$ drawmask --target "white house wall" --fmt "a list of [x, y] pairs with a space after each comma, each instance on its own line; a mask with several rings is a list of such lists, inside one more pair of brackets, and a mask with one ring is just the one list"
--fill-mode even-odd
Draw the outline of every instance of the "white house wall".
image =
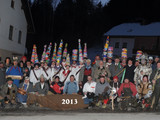
[[[110, 41], [109, 46], [113, 46], [114, 50], [113, 51], [113, 55], [116, 55], [121, 56], [122, 48], [124, 42], [128, 43], [127, 44], [127, 46], [128, 54], [127, 52], [128, 57], [132, 57], [132, 53], [134, 46], [135, 39], [133, 38], [129, 38], [117, 37], [119, 38], [110, 37]], [[118, 42], [119, 42], [119, 48], [115, 48], [115, 43]]]
[[[21, 54], [23, 55], [25, 51], [26, 36], [27, 32], [27, 23], [24, 12], [21, 8], [22, 5], [21, 0], [15, 0], [15, 4], [14, 8], [11, 8], [11, 0], [0, 0], [0, 49], [12, 52], [13, 53]], [[9, 30], [11, 24], [14, 28], [13, 31], [13, 35], [12, 40], [13, 41], [9, 40]], [[18, 39], [19, 31], [20, 29], [22, 32], [21, 44], [18, 43]]]

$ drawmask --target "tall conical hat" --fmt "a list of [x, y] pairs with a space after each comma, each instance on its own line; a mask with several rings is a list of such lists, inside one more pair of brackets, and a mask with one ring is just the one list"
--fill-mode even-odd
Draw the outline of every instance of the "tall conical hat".
[[113, 57], [113, 47], [109, 46], [107, 56], [108, 59], [112, 59]]
[[50, 61], [50, 56], [52, 45], [52, 43], [50, 43], [48, 47], [48, 50], [47, 50], [45, 59], [47, 63]]
[[87, 58], [88, 54], [87, 56], [87, 43], [85, 43], [84, 46], [84, 50], [83, 57], [86, 58]]
[[79, 44], [79, 61], [83, 62], [81, 61], [83, 61], [83, 55], [81, 45], [81, 40], [80, 39], [78, 40]]
[[63, 58], [66, 58], [67, 56], [67, 48], [68, 44], [66, 42], [65, 47], [63, 53]]
[[44, 45], [44, 50], [42, 54], [41, 62], [43, 62], [45, 60], [46, 52], [47, 45]]
[[121, 58], [123, 59], [127, 59], [127, 49], [125, 48], [122, 49]]
[[66, 62], [67, 63], [65, 64], [70, 66], [70, 56], [71, 55], [67, 54]]
[[104, 48], [103, 53], [103, 57], [107, 58], [107, 54], [109, 43], [109, 36], [107, 36], [107, 38]]
[[73, 61], [77, 61], [77, 56], [78, 50], [77, 49], [73, 49], [72, 54], [72, 59]]
[[63, 40], [61, 40], [58, 50], [57, 55], [57, 62], [60, 63], [62, 54], [63, 42]]
[[52, 61], [56, 61], [56, 57], [58, 56], [56, 56], [57, 50], [57, 44], [55, 42], [54, 49], [52, 59]]
[[140, 50], [138, 50], [136, 56], [136, 60], [140, 60], [141, 55], [142, 57], [143, 52]]

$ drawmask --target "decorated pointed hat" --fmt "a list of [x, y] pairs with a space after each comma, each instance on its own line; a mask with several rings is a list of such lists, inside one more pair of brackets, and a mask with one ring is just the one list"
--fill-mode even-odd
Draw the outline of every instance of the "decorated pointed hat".
[[62, 54], [63, 42], [63, 40], [61, 40], [58, 50], [57, 55], [57, 62], [60, 63]]
[[104, 58], [107, 58], [107, 53], [109, 45], [109, 36], [107, 36], [107, 38], [106, 42], [104, 46], [103, 55]]
[[72, 54], [72, 59], [73, 61], [77, 61], [77, 56], [78, 50], [77, 49], [73, 49]]
[[50, 60], [50, 56], [52, 45], [52, 43], [50, 43], [48, 47], [48, 49], [46, 53], [45, 59], [48, 64]]
[[68, 44], [66, 42], [65, 47], [63, 53], [63, 58], [66, 58], [67, 56], [67, 48]]
[[31, 61], [33, 63], [38, 63], [39, 61], [38, 60], [37, 49], [35, 44], [34, 43], [32, 52]]
[[84, 43], [84, 48], [83, 57], [86, 58], [88, 57], [87, 52], [87, 43]]
[[113, 57], [113, 47], [109, 46], [107, 56], [108, 59], [112, 59]]
[[66, 62], [67, 63], [65, 64], [70, 66], [70, 56], [71, 55], [67, 54]]
[[44, 62], [46, 54], [46, 51], [47, 45], [44, 45], [44, 50], [42, 54], [41, 62]]
[[142, 57], [143, 52], [140, 50], [138, 50], [136, 56], [136, 60], [140, 60], [141, 55]]
[[56, 57], [58, 56], [56, 56], [57, 50], [57, 44], [55, 42], [54, 49], [52, 59], [52, 61], [56, 61]]
[[127, 59], [127, 49], [125, 48], [122, 49], [121, 58], [123, 59]]
[[83, 61], [83, 55], [81, 45], [81, 40], [80, 39], [78, 40], [79, 44], [79, 61], [83, 62], [81, 61]]

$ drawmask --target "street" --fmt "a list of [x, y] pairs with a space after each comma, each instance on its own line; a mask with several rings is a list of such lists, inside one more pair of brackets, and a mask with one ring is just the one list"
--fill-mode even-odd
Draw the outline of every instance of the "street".
[[147, 120], [145, 119], [150, 120], [159, 120], [160, 114], [158, 113], [75, 113], [69, 112], [71, 113], [61, 112], [56, 112], [52, 114], [37, 114], [33, 115], [32, 113], [32, 115], [26, 114], [23, 116], [17, 116], [13, 115], [9, 116], [0, 116], [0, 119], [7, 120], [11, 120], [9, 119], [16, 120], [30, 120], [28, 119], [37, 120], [51, 120], [49, 119], [58, 120], [69, 120], [73, 119], [78, 120], [110, 120], [108, 119], [113, 120]]

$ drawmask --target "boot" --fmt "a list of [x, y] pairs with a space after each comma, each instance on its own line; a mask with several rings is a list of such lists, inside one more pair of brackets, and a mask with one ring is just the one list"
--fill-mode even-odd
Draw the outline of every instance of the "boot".
[[99, 107], [100, 106], [102, 102], [100, 101], [99, 100], [97, 104], [96, 102], [96, 107]]
[[107, 106], [107, 104], [103, 104], [102, 107], [104, 110]]

